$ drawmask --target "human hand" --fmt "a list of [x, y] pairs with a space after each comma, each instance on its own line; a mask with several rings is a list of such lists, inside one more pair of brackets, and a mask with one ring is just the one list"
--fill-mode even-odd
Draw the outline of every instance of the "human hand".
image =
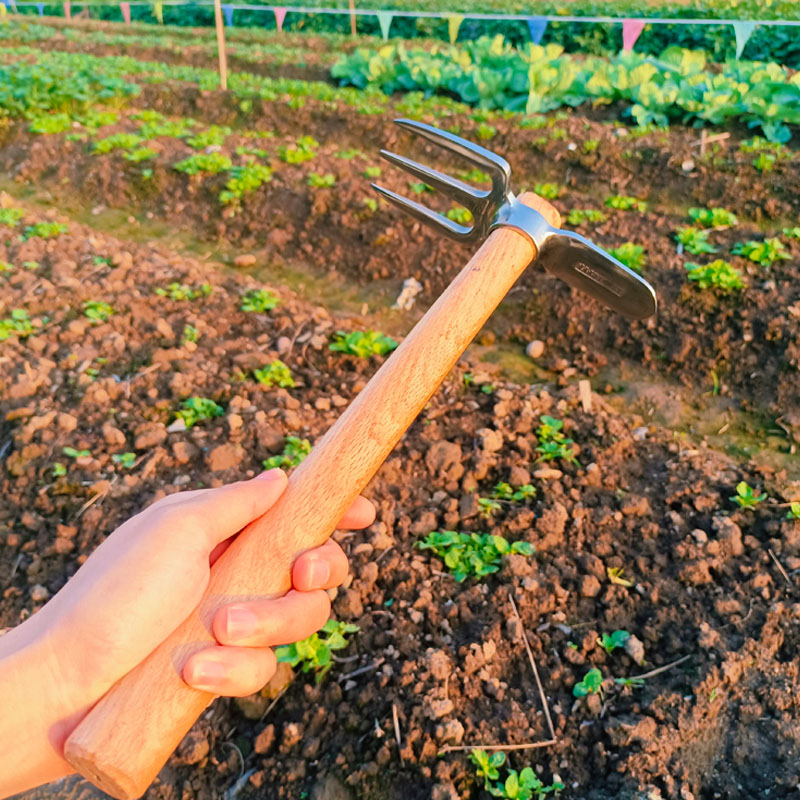
[[[253, 479], [214, 489], [182, 492], [164, 498], [120, 526], [91, 555], [70, 581], [37, 613], [12, 633], [18, 641], [34, 642], [39, 674], [48, 675], [49, 740], [60, 757], [64, 741], [93, 705], [120, 678], [129, 672], [165, 639], [198, 605], [208, 584], [210, 568], [243, 527], [266, 512], [284, 491], [288, 480], [281, 470], [271, 470]], [[185, 663], [182, 675], [190, 686], [219, 695], [246, 696], [265, 686], [277, 666], [270, 646], [298, 641], [322, 627], [330, 614], [330, 600], [324, 590], [343, 582], [348, 570], [346, 555], [334, 541], [299, 555], [292, 568], [292, 589], [282, 598], [234, 603], [217, 611], [212, 630], [219, 644], [196, 653]], [[342, 520], [339, 527], [364, 528], [375, 519], [372, 503], [359, 497]], [[248, 618], [253, 630], [245, 634], [240, 625]]]

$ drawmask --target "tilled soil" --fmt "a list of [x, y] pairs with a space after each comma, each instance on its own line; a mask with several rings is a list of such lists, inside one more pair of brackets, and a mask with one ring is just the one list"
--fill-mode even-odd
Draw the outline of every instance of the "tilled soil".
[[[514, 767], [533, 765], [547, 783], [558, 775], [572, 799], [793, 797], [800, 778], [800, 707], [798, 683], [800, 528], [773, 499], [747, 512], [729, 500], [740, 479], [780, 500], [798, 496], [783, 474], [736, 464], [702, 445], [611, 411], [597, 394], [585, 411], [573, 376], [562, 385], [517, 386], [484, 374], [465, 358], [419, 417], [368, 489], [379, 518], [367, 532], [336, 534], [351, 557], [351, 576], [334, 599], [335, 616], [361, 626], [324, 682], [285, 670], [263, 693], [241, 700], [218, 700], [194, 727], [145, 796], [150, 800], [234, 797], [375, 800], [379, 798], [484, 798], [464, 751], [436, 755], [446, 745], [532, 743], [550, 736], [521, 635], [526, 632], [552, 715], [556, 744], [510, 754]], [[33, 336], [2, 342], [0, 393], [4, 397], [2, 504], [0, 511], [0, 626], [13, 627], [59, 590], [91, 552], [124, 519], [165, 493], [254, 475], [290, 434], [317, 440], [379, 364], [329, 352], [329, 334], [356, 321], [337, 319], [275, 287], [283, 302], [267, 315], [240, 311], [240, 297], [255, 281], [143, 244], [123, 242], [72, 222], [67, 233], [50, 240], [11, 236], [0, 250], [0, 259], [15, 266], [4, 278], [4, 307], [26, 307], [39, 326]], [[510, 557], [496, 575], [457, 584], [440, 561], [413, 545], [436, 529], [486, 530], [536, 545], [534, 558]], [[578, 465], [536, 463], [540, 415], [559, 416], [578, 447]], [[180, 401], [191, 395], [209, 396], [225, 407], [225, 416], [176, 433], [166, 431]], [[477, 503], [500, 481], [536, 486], [537, 496], [484, 517]], [[253, 381], [251, 370], [281, 355], [299, 384], [291, 390], [267, 389]], [[172, 281], [214, 287], [208, 297], [175, 302], [154, 292]], [[606, 676], [602, 694], [575, 701], [572, 687], [595, 665]], [[26, 798], [94, 796], [85, 783], [68, 782], [26, 794]], [[618, 628], [634, 634], [637, 646], [607, 655], [595, 640]], [[80, 311], [88, 300], [104, 300], [116, 310], [106, 322], [91, 323]], [[613, 682], [663, 668], [636, 688]], [[136, 452], [131, 470], [113, 461], [113, 453]], [[197, 328], [197, 342], [182, 343], [186, 324]], [[62, 454], [64, 446], [90, 452], [76, 460]], [[55, 478], [54, 462], [65, 462], [66, 474]]]

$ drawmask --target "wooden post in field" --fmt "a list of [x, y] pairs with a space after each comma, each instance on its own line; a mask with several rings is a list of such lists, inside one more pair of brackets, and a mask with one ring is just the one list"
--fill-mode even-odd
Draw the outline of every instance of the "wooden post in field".
[[221, 88], [227, 91], [227, 63], [225, 41], [224, 25], [221, 6], [221, 0], [214, 0], [214, 7], [216, 31], [218, 48], [219, 68]]
[[352, 37], [357, 35], [356, 19], [354, 0], [349, 0], [350, 15], [351, 33]]

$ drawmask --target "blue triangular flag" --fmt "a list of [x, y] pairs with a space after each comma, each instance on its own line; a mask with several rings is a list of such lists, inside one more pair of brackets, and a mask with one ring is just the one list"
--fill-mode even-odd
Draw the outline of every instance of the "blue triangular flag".
[[548, 23], [547, 18], [537, 17], [530, 17], [526, 20], [530, 31], [531, 41], [535, 44], [539, 44], [542, 39]]
[[736, 41], [736, 58], [740, 59], [745, 46], [754, 30], [757, 26], [757, 22], [746, 20], [739, 20], [732, 23], [734, 29]]
[[44, 8], [44, 3], [42, 2], [36, 2], [36, 7], [40, 16], [43, 16]]
[[378, 11], [377, 14], [383, 40], [385, 41], [388, 39], [389, 31], [393, 18], [393, 13], [390, 11]]
[[231, 27], [233, 24], [233, 17], [234, 9], [232, 5], [228, 4], [225, 4], [221, 6], [225, 18], [226, 26]]

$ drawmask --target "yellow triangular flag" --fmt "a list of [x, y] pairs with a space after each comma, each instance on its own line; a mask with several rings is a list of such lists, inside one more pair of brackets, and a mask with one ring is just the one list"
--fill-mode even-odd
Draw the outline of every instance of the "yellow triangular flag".
[[155, 2], [153, 9], [154, 15], [159, 23], [163, 25], [163, 2]]
[[460, 26], [464, 19], [463, 15], [452, 14], [448, 16], [448, 27], [450, 43], [454, 44], [457, 39]]

